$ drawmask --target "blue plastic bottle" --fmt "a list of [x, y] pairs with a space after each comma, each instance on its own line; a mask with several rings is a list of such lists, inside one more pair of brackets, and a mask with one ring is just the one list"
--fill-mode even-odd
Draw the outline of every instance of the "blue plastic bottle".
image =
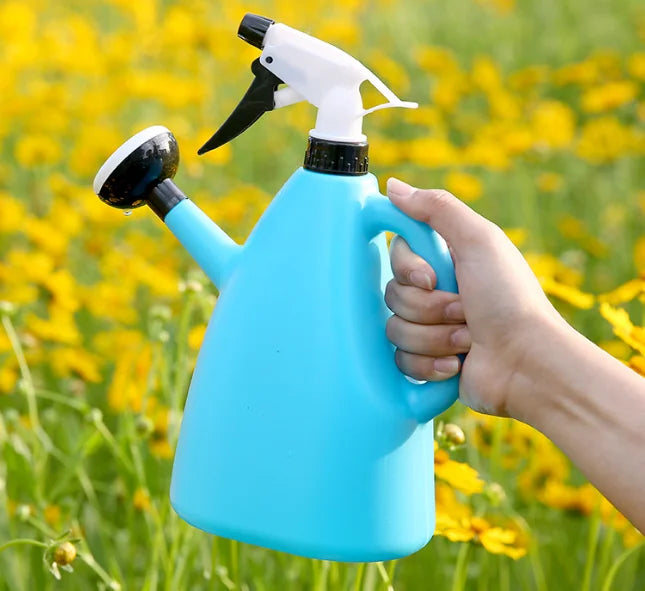
[[[409, 218], [379, 194], [377, 179], [367, 171], [367, 144], [361, 130], [363, 111], [358, 88], [367, 78], [389, 98], [388, 106], [414, 106], [398, 100], [374, 75], [346, 53], [291, 28], [248, 14], [240, 28], [240, 35], [264, 50], [254, 66], [255, 81], [234, 113], [201, 151], [205, 152], [235, 137], [268, 109], [306, 99], [320, 108], [316, 128], [311, 131], [305, 166], [296, 171], [273, 200], [243, 246], [237, 245], [187, 198], [168, 196], [168, 180], [154, 190], [173, 206], [164, 209], [165, 222], [220, 290], [220, 295], [204, 339], [188, 395], [174, 463], [170, 495], [173, 508], [187, 522], [210, 533], [303, 556], [342, 561], [381, 561], [405, 556], [425, 546], [434, 532], [433, 418], [456, 400], [458, 379], [420, 384], [411, 382], [398, 369], [384, 327], [389, 314], [382, 295], [391, 274], [384, 230], [402, 234], [414, 251], [432, 264], [438, 275], [438, 289], [457, 292], [452, 262], [444, 241], [428, 226]], [[142, 151], [153, 160], [163, 151], [158, 143]]]

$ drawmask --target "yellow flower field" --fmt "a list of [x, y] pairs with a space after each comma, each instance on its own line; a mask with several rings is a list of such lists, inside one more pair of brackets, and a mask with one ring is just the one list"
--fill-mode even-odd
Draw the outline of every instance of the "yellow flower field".
[[[402, 99], [420, 102], [417, 110], [386, 110], [369, 115], [363, 128], [370, 140], [371, 169], [382, 182], [391, 174], [421, 187], [445, 187], [501, 226], [522, 251], [561, 313], [580, 331], [640, 374], [645, 375], [645, 164], [645, 9], [635, 0], [590, 3], [579, 0], [346, 0], [340, 2], [161, 0], [60, 0], [0, 0], [0, 561], [0, 590], [80, 589], [417, 590], [639, 590], [645, 588], [645, 540], [578, 472], [552, 443], [525, 424], [479, 415], [457, 404], [436, 421], [437, 531], [429, 546], [410, 558], [383, 564], [342, 564], [302, 559], [209, 536], [180, 521], [170, 507], [168, 493], [171, 465], [190, 373], [217, 293], [147, 207], [126, 214], [106, 206], [92, 193], [92, 178], [105, 158], [127, 137], [149, 125], [166, 125], [177, 137], [183, 157], [176, 183], [238, 242], [242, 242], [283, 182], [300, 164], [316, 109], [304, 103], [271, 112], [232, 143], [199, 158], [196, 152], [235, 107], [251, 80], [250, 65], [259, 51], [236, 38], [238, 23], [246, 12], [263, 14], [339, 46], [373, 69]], [[365, 104], [378, 100], [366, 87]]]

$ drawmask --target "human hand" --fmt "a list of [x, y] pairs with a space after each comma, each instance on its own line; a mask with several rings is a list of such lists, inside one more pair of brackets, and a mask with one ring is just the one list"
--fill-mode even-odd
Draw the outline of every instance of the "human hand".
[[458, 353], [468, 352], [460, 378], [460, 400], [477, 411], [503, 416], [522, 415], [519, 398], [531, 397], [531, 383], [539, 379], [538, 364], [529, 363], [538, 351], [536, 345], [552, 331], [569, 327], [548, 300], [526, 261], [500, 228], [475, 212], [447, 191], [416, 189], [396, 179], [388, 179], [388, 195], [394, 205], [413, 218], [429, 224], [446, 240], [452, 253], [460, 295], [434, 290], [436, 276], [430, 265], [412, 252], [402, 238], [396, 236], [390, 248], [394, 277], [387, 286], [385, 297], [387, 305], [395, 313], [387, 322], [387, 336], [396, 347], [396, 363], [403, 372], [417, 379], [433, 380], [446, 379], [458, 371]]

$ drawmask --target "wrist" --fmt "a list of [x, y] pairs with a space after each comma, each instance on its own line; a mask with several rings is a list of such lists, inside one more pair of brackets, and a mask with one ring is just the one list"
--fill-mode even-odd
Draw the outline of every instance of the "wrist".
[[534, 325], [524, 330], [524, 340], [529, 335], [529, 341], [521, 350], [521, 356], [513, 378], [507, 401], [507, 411], [508, 415], [541, 430], [543, 422], [552, 418], [564, 401], [563, 399], [583, 369], [578, 366], [580, 355], [584, 354], [584, 350], [596, 347], [560, 317], [549, 315], [545, 317], [536, 318]]

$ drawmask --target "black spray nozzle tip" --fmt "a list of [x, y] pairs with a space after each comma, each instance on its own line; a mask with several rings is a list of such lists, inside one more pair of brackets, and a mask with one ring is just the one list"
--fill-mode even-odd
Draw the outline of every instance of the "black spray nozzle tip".
[[269, 28], [275, 21], [263, 16], [248, 13], [243, 17], [238, 30], [238, 36], [245, 41], [261, 50], [263, 46], [265, 34]]

